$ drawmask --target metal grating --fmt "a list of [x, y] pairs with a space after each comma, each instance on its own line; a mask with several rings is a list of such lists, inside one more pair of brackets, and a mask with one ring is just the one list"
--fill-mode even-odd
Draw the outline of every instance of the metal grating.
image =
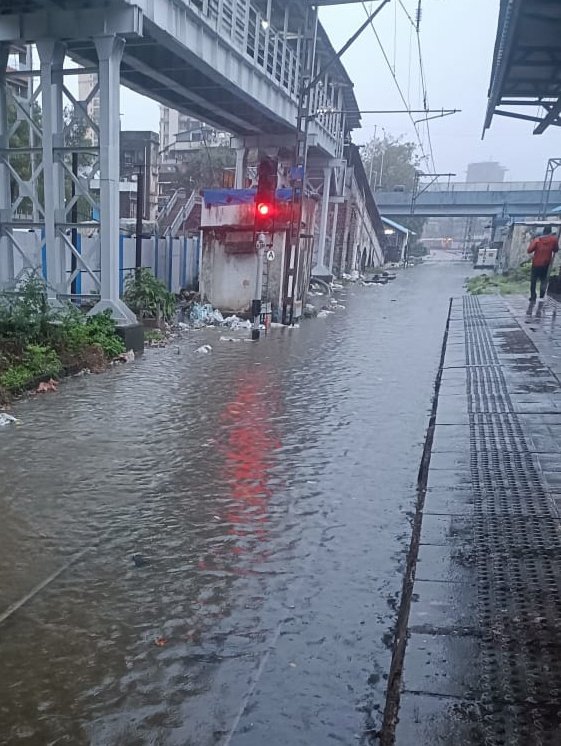
[[470, 435], [470, 464], [475, 506], [475, 553], [478, 582], [478, 610], [482, 643], [482, 697], [484, 708], [485, 743], [495, 746], [553, 745], [561, 742], [561, 531], [541, 475], [533, 460], [530, 447], [512, 403], [490, 330], [476, 297], [464, 298], [464, 328], [468, 366], [466, 370]]

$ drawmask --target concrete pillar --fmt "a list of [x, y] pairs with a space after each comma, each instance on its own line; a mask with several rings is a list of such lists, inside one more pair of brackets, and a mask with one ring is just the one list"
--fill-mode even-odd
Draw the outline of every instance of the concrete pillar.
[[312, 272], [313, 276], [326, 277], [330, 275], [327, 265], [327, 248], [326, 244], [329, 204], [331, 176], [333, 168], [331, 165], [324, 168], [324, 180], [320, 220], [319, 241], [317, 259], [317, 263]]
[[[11, 198], [10, 173], [5, 161], [9, 157], [5, 153], [0, 159], [0, 289], [12, 288], [14, 284], [14, 250], [10, 235], [10, 229], [3, 225], [11, 222]], [[6, 71], [9, 52], [9, 43], [1, 43], [0, 48], [0, 148], [9, 148], [8, 135], [8, 117]]]
[[105, 35], [94, 38], [98, 57], [99, 71], [100, 118], [99, 127], [100, 169], [100, 238], [101, 260], [101, 299], [90, 313], [94, 314], [110, 309], [116, 322], [121, 325], [135, 324], [137, 320], [135, 316], [119, 298], [119, 152], [120, 130], [120, 66], [125, 43], [123, 39], [114, 35]]
[[329, 274], [333, 275], [333, 264], [336, 239], [338, 216], [339, 204], [337, 201], [334, 205], [332, 225], [331, 242], [328, 265]]
[[236, 149], [236, 160], [235, 181], [234, 185], [236, 189], [240, 189], [244, 188], [245, 184], [246, 164], [246, 160], [247, 152], [245, 147], [241, 147]]
[[65, 53], [64, 45], [52, 38], [37, 41], [37, 48], [40, 60], [42, 111], [42, 148], [44, 184], [44, 205], [45, 211], [44, 222], [47, 269], [47, 291], [49, 302], [56, 303], [56, 294], [66, 292], [66, 250], [63, 239], [58, 235], [57, 224], [65, 221], [64, 169], [56, 156], [54, 148], [62, 146], [64, 134], [63, 103], [63, 68]]

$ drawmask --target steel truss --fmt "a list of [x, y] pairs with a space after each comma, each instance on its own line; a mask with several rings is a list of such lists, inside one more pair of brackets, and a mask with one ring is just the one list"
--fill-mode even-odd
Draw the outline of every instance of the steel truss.
[[[71, 295], [77, 277], [84, 271], [90, 277], [99, 299], [92, 313], [110, 309], [117, 323], [133, 323], [137, 320], [119, 297], [118, 269], [119, 223], [119, 106], [120, 64], [124, 41], [114, 34], [95, 38], [99, 66], [92, 69], [65, 69], [66, 48], [62, 42], [50, 39], [36, 42], [40, 69], [24, 71], [29, 81], [27, 98], [19, 97], [11, 85], [7, 64], [10, 45], [6, 42], [0, 43], [0, 287], [16, 288], [23, 273], [35, 269], [18, 236], [22, 229], [34, 232], [40, 245], [49, 302], [56, 305], [62, 297]], [[97, 81], [84, 101], [79, 101], [66, 83], [66, 78], [81, 72], [96, 73]], [[89, 107], [95, 96], [100, 98], [100, 122], [95, 121], [89, 114]], [[85, 232], [90, 238], [87, 251], [81, 252], [81, 242], [77, 237]], [[99, 199], [92, 193], [91, 184], [93, 178], [100, 179]], [[16, 254], [21, 256], [23, 268], [18, 274], [14, 272]], [[77, 138], [77, 130], [86, 137]]]

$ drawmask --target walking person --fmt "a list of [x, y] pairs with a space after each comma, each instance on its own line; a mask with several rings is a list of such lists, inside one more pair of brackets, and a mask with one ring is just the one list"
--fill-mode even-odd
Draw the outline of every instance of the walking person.
[[533, 254], [531, 273], [531, 288], [530, 301], [535, 303], [536, 297], [536, 289], [537, 281], [540, 280], [540, 297], [542, 300], [545, 296], [548, 280], [548, 274], [554, 255], [559, 249], [559, 247], [557, 235], [553, 234], [551, 226], [546, 226], [543, 230], [542, 236], [533, 239], [528, 248], [528, 254]]

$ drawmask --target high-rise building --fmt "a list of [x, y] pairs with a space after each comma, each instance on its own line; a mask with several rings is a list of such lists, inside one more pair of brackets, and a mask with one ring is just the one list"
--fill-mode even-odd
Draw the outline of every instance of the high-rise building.
[[[97, 74], [92, 74], [86, 73], [78, 76], [78, 97], [80, 101], [85, 101], [93, 90], [97, 83]], [[100, 120], [100, 98], [99, 93], [96, 93], [89, 102], [87, 109], [88, 116], [95, 124], [99, 124]], [[95, 141], [94, 133], [91, 127], [86, 128], [86, 138], [93, 142]]]
[[495, 161], [490, 161], [486, 162], [468, 163], [466, 181], [472, 183], [490, 183], [503, 182], [507, 169]]

